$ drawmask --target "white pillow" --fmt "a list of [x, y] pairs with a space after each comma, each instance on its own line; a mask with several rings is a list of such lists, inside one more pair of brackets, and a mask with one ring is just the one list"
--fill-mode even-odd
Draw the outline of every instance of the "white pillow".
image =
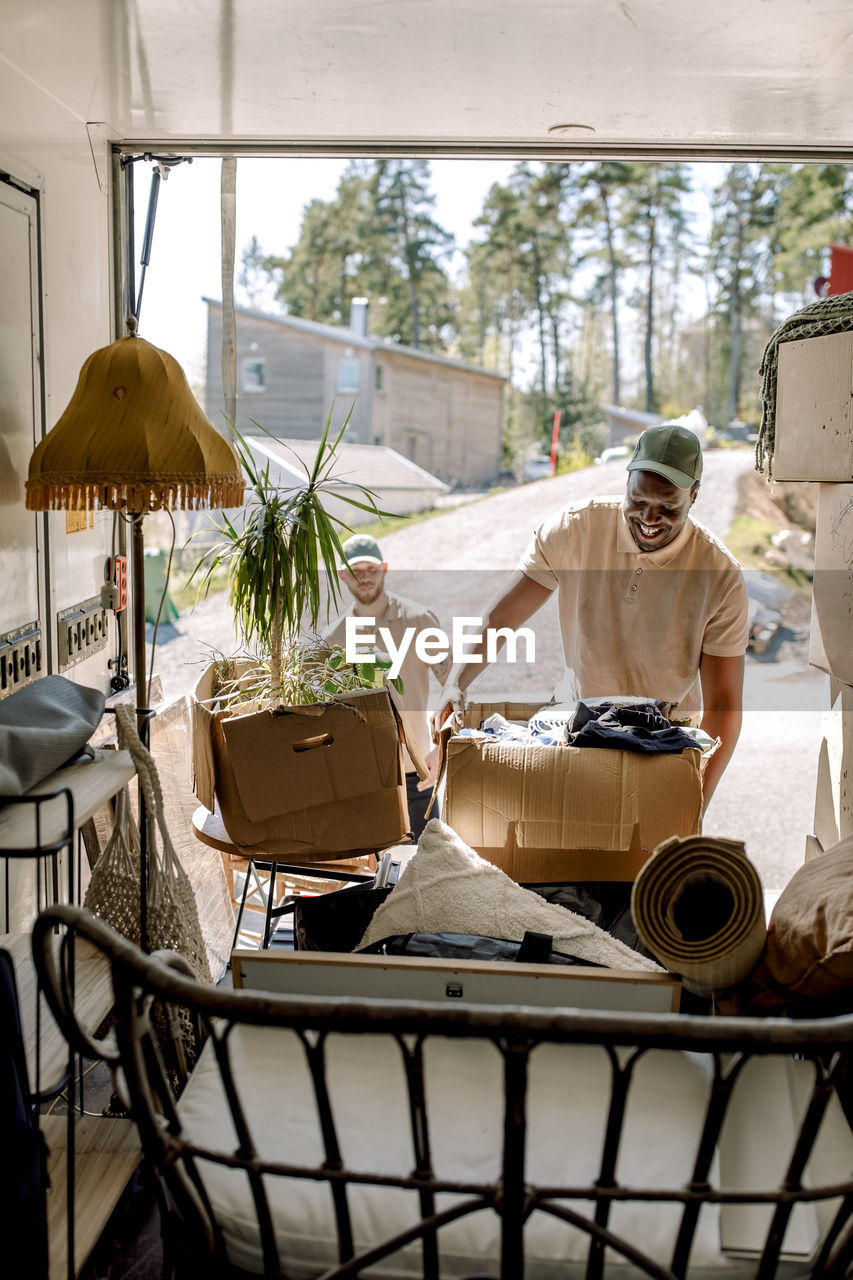
[[614, 969], [662, 972], [661, 968], [580, 915], [545, 900], [532, 891], [522, 888], [463, 842], [454, 830], [436, 818], [427, 824], [419, 840], [418, 848], [390, 896], [377, 910], [359, 946], [364, 947], [393, 935], [445, 932], [473, 934], [521, 941], [526, 930], [552, 935], [555, 950]]

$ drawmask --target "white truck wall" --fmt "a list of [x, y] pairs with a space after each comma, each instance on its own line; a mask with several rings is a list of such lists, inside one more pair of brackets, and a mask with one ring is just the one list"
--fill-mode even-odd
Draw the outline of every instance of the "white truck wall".
[[[85, 122], [59, 101], [57, 84], [50, 92], [3, 60], [0, 64], [0, 170], [23, 188], [38, 192], [39, 220], [40, 278], [37, 285], [37, 324], [41, 323], [44, 409], [36, 402], [34, 440], [54, 425], [72, 396], [82, 363], [92, 351], [111, 342], [111, 219], [108, 186], [110, 178], [109, 151], [103, 130], [93, 130], [92, 144]], [[4, 511], [0, 526], [0, 552], [12, 579], [36, 575], [41, 583], [42, 673], [58, 670], [57, 613], [98, 595], [112, 534], [112, 516], [99, 512], [81, 529], [70, 531], [77, 523], [59, 511], [46, 516], [47, 546], [36, 563], [30, 533], [33, 516], [23, 508], [27, 457], [22, 462], [20, 405], [0, 424], [17, 436], [19, 495]], [[66, 675], [85, 684], [107, 687], [107, 660], [113, 653], [114, 620], [109, 617], [109, 645], [68, 669]], [[21, 327], [30, 324], [24, 298], [8, 306], [0, 333], [0, 368], [13, 351], [20, 360]], [[0, 637], [14, 626], [19, 613], [5, 581], [0, 590]], [[0, 260], [0, 276], [8, 275]]]

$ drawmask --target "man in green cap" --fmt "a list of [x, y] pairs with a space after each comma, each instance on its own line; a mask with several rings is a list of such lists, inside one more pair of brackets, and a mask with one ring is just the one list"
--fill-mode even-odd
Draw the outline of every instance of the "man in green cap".
[[[345, 562], [340, 569], [339, 576], [353, 598], [353, 603], [339, 619], [322, 634], [329, 644], [345, 647], [347, 617], [371, 619], [371, 629], [378, 634], [382, 627], [399, 647], [407, 629], [414, 628], [416, 632], [438, 627], [438, 617], [422, 605], [388, 591], [385, 585], [387, 566], [376, 540], [368, 535], [356, 533], [343, 543]], [[418, 748], [430, 769], [428, 778], [421, 781], [407, 752], [405, 753], [407, 794], [410, 825], [415, 844], [426, 822], [425, 816], [432, 792], [437, 751], [431, 740], [428, 713], [429, 676], [431, 669], [441, 686], [451, 668], [449, 658], [427, 666], [417, 655], [413, 644], [406, 647], [400, 674], [404, 690], [399, 698], [411, 729], [416, 735]], [[437, 798], [429, 817], [439, 817]]]
[[[517, 629], [556, 591], [569, 694], [573, 698], [626, 695], [654, 698], [675, 708], [674, 716], [700, 726], [722, 744], [707, 762], [702, 786], [705, 808], [734, 749], [741, 727], [744, 660], [748, 636], [746, 585], [739, 565], [721, 541], [690, 514], [702, 478], [702, 451], [697, 435], [678, 423], [662, 423], [643, 432], [629, 464], [626, 496], [594, 498], [558, 511], [537, 529], [514, 574], [487, 612], [483, 627]], [[453, 665], [433, 717], [434, 735], [451, 713], [462, 725], [465, 690], [486, 664], [482, 649], [478, 660]]]

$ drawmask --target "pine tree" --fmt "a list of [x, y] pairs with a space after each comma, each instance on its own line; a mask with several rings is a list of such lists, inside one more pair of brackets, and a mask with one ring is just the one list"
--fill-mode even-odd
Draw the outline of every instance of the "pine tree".
[[632, 246], [636, 254], [635, 263], [644, 279], [641, 289], [641, 302], [643, 313], [643, 358], [645, 378], [645, 394], [644, 405], [646, 412], [657, 412], [660, 398], [656, 389], [654, 352], [655, 336], [656, 273], [665, 253], [679, 254], [684, 249], [689, 221], [683, 198], [690, 189], [689, 167], [681, 163], [632, 164], [629, 179], [624, 188], [622, 219], [628, 244]]
[[361, 292], [360, 275], [362, 268], [361, 232], [366, 202], [367, 177], [362, 164], [353, 161], [341, 178], [333, 201], [312, 200], [304, 207], [298, 242], [282, 256], [269, 255], [265, 260], [266, 270], [278, 280], [276, 296], [290, 314], [315, 321], [335, 324], [348, 323], [350, 300]]
[[721, 322], [724, 336], [717, 346], [717, 366], [722, 360], [726, 371], [724, 404], [725, 422], [731, 422], [740, 415], [746, 356], [745, 334], [748, 327], [758, 323], [765, 332], [768, 320], [761, 321], [762, 300], [767, 300], [770, 283], [771, 239], [777, 212], [779, 174], [767, 166], [745, 163], [731, 164], [712, 196], [713, 218], [708, 249], [709, 263], [717, 289], [715, 311]]
[[621, 289], [620, 279], [624, 258], [617, 245], [618, 207], [623, 187], [631, 180], [631, 165], [622, 161], [605, 161], [583, 168], [578, 183], [586, 198], [582, 199], [577, 210], [578, 224], [601, 236], [601, 248], [592, 252], [604, 260], [603, 278], [606, 286], [612, 348], [612, 364], [611, 397], [614, 405], [620, 405], [622, 396], [619, 312]]
[[454, 249], [453, 237], [436, 223], [431, 214], [436, 199], [429, 190], [430, 168], [425, 160], [378, 160], [368, 182], [366, 207], [361, 222], [362, 275], [365, 292], [377, 304], [373, 312], [375, 328], [384, 335], [417, 348], [441, 350], [453, 319], [448, 279], [441, 260]]

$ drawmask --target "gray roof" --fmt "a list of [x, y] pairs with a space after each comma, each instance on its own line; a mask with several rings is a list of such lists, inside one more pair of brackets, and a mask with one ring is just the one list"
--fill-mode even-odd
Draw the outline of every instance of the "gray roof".
[[[241, 306], [235, 306], [236, 314], [284, 328], [291, 329], [341, 343], [346, 346], [370, 350], [389, 356], [400, 355], [475, 373], [504, 382], [506, 377], [494, 371], [446, 356], [402, 345], [370, 334], [362, 336], [349, 327], [329, 325], [285, 314], [276, 314]], [[221, 301], [204, 296], [202, 300], [210, 307], [222, 308]]]
[[603, 405], [602, 410], [605, 416], [616, 424], [625, 427], [645, 428], [662, 422], [662, 415], [638, 410], [628, 409], [621, 406]]
[[[393, 449], [387, 447], [343, 442], [336, 449], [337, 460], [330, 477], [343, 484], [350, 483], [363, 485], [372, 490], [433, 490], [437, 493], [448, 492], [449, 486]], [[305, 471], [301, 464], [310, 469], [316, 456], [319, 440], [283, 439], [252, 435], [246, 437], [248, 444], [260, 450], [299, 479], [305, 480]]]

